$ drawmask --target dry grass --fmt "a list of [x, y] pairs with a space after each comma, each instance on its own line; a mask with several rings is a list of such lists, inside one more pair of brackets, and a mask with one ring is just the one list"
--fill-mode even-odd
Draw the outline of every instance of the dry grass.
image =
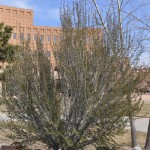
[[140, 116], [150, 117], [150, 101], [144, 101], [144, 103], [140, 112], [139, 115]]
[[0, 112], [2, 112], [6, 111], [6, 106], [2, 105], [0, 105]]
[[[131, 141], [130, 130], [125, 130], [125, 133], [123, 135], [117, 136], [116, 135], [115, 140], [118, 144], [122, 145], [125, 145], [131, 147]], [[146, 133], [141, 132], [137, 132], [137, 138], [138, 144], [142, 147], [144, 147], [145, 142], [146, 138]]]
[[[115, 140], [119, 145], [128, 147], [129, 150], [131, 147], [131, 141], [130, 130], [125, 130], [125, 133], [121, 135], [115, 137]], [[146, 133], [141, 132], [137, 132], [137, 141], [140, 147], [144, 147], [146, 138]], [[84, 149], [86, 150], [94, 150], [96, 149], [92, 146], [88, 146], [88, 147]], [[120, 149], [122, 150], [122, 148]]]

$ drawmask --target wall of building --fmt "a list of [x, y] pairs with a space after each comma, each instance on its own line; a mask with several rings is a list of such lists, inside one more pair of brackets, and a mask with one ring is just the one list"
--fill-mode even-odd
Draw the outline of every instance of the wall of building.
[[46, 52], [48, 57], [51, 58], [51, 61], [54, 66], [55, 64], [54, 58], [53, 56], [52, 47], [53, 43], [57, 42], [58, 41], [60, 36], [59, 36], [61, 29], [62, 28], [43, 26], [36, 26], [33, 24], [34, 20], [33, 22], [34, 17], [33, 10], [27, 9], [18, 8], [14, 7], [4, 6], [0, 5], [0, 22], [4, 22], [5, 25], [9, 25], [13, 27], [13, 31], [12, 36], [9, 42], [11, 44], [19, 44], [24, 40], [30, 40], [31, 45], [30, 45], [32, 49], [36, 49], [36, 44], [37, 36], [39, 36], [40, 37], [43, 44], [44, 49]]

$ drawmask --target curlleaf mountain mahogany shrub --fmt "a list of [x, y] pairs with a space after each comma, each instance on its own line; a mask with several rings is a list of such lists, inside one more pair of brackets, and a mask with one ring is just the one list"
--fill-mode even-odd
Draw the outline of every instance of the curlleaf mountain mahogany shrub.
[[[42, 46], [37, 46], [37, 51], [31, 51], [30, 48], [22, 47], [19, 55], [17, 55], [13, 65], [7, 72], [7, 78], [5, 86], [6, 90], [3, 102], [7, 108], [8, 115], [12, 121], [7, 123], [8, 127], [13, 131], [13, 137], [29, 142], [41, 141], [47, 144], [48, 148], [67, 150], [83, 150], [84, 147], [91, 144], [97, 148], [108, 147], [114, 144], [114, 135], [122, 133], [127, 123], [127, 119], [125, 119], [131, 109], [133, 115], [137, 114], [140, 109], [140, 96], [137, 90], [137, 86], [142, 80], [145, 74], [141, 73], [134, 75], [130, 66], [137, 63], [139, 54], [134, 52], [136, 51], [130, 44], [131, 36], [129, 33], [121, 31], [119, 27], [118, 16], [113, 12], [107, 15], [106, 20], [106, 26], [107, 32], [102, 29], [102, 25], [98, 18], [96, 11], [87, 12], [89, 5], [84, 1], [77, 1], [70, 7], [62, 6], [60, 13], [60, 18], [62, 29], [60, 41], [54, 45], [53, 50], [56, 62], [58, 74], [57, 80], [61, 86], [58, 88], [54, 74], [54, 66], [51, 65], [44, 52]], [[128, 93], [133, 100], [129, 105]], [[121, 47], [122, 39], [125, 44]], [[120, 39], [120, 34], [124, 37]]]

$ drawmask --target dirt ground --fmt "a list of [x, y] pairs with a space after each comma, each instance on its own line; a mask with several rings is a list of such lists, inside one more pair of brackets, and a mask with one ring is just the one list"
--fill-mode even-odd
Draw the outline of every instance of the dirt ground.
[[[120, 136], [116, 136], [115, 138], [117, 142], [117, 143], [122, 144], [128, 147], [132, 146], [131, 145], [130, 131], [128, 129], [125, 134], [124, 132], [124, 134]], [[3, 145], [8, 145], [12, 143], [14, 141], [10, 139], [5, 136], [5, 133], [7, 133], [6, 131], [4, 134], [4, 132], [1, 128], [0, 126], [0, 148], [2, 144]], [[142, 100], [144, 101], [145, 105], [143, 106], [144, 112], [148, 110], [150, 113], [150, 94], [146, 94], [148, 95], [142, 95]], [[137, 132], [137, 138], [138, 144], [142, 147], [144, 147], [146, 137], [146, 133], [141, 132]], [[45, 145], [39, 142], [38, 142], [33, 146], [31, 146], [31, 148], [33, 147], [38, 148], [42, 150], [46, 150], [46, 149]], [[89, 146], [84, 149], [86, 150], [95, 150], [95, 148], [91, 146]]]
[[[125, 133], [122, 135], [117, 136], [115, 137], [115, 141], [119, 144], [124, 146], [124, 148], [125, 146], [127, 150], [130, 149], [131, 145], [131, 143], [130, 130], [125, 130]], [[12, 140], [11, 140], [5, 136], [5, 135], [2, 131], [1, 129], [0, 131], [0, 146], [3, 145], [8, 145], [12, 143], [14, 141]], [[137, 140], [140, 147], [144, 147], [145, 142], [146, 138], [146, 133], [141, 132], [137, 132]], [[46, 150], [47, 149], [45, 145], [40, 142], [37, 142], [37, 143], [29, 147], [32, 148], [37, 148], [42, 150]], [[88, 146], [84, 149], [87, 150], [94, 150], [96, 149], [92, 146]], [[9, 131], [5, 132], [6, 133]], [[122, 147], [121, 150], [123, 149]]]

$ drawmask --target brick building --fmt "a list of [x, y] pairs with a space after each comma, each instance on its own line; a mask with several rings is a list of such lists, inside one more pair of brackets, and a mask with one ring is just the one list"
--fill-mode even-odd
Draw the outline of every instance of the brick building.
[[0, 5], [0, 22], [2, 22], [6, 25], [9, 25], [13, 27], [13, 31], [12, 36], [9, 42], [11, 44], [20, 44], [23, 39], [28, 40], [30, 40], [31, 45], [30, 45], [32, 49], [36, 48], [36, 44], [37, 36], [39, 36], [43, 44], [44, 50], [46, 51], [47, 55], [50, 59], [51, 56], [51, 60], [53, 64], [55, 63], [52, 51], [52, 44], [58, 41], [59, 39], [59, 35], [61, 28], [56, 27], [40, 26], [35, 26], [33, 22], [33, 16], [34, 18], [33, 10], [27, 9], [18, 8], [14, 7], [4, 6]]

